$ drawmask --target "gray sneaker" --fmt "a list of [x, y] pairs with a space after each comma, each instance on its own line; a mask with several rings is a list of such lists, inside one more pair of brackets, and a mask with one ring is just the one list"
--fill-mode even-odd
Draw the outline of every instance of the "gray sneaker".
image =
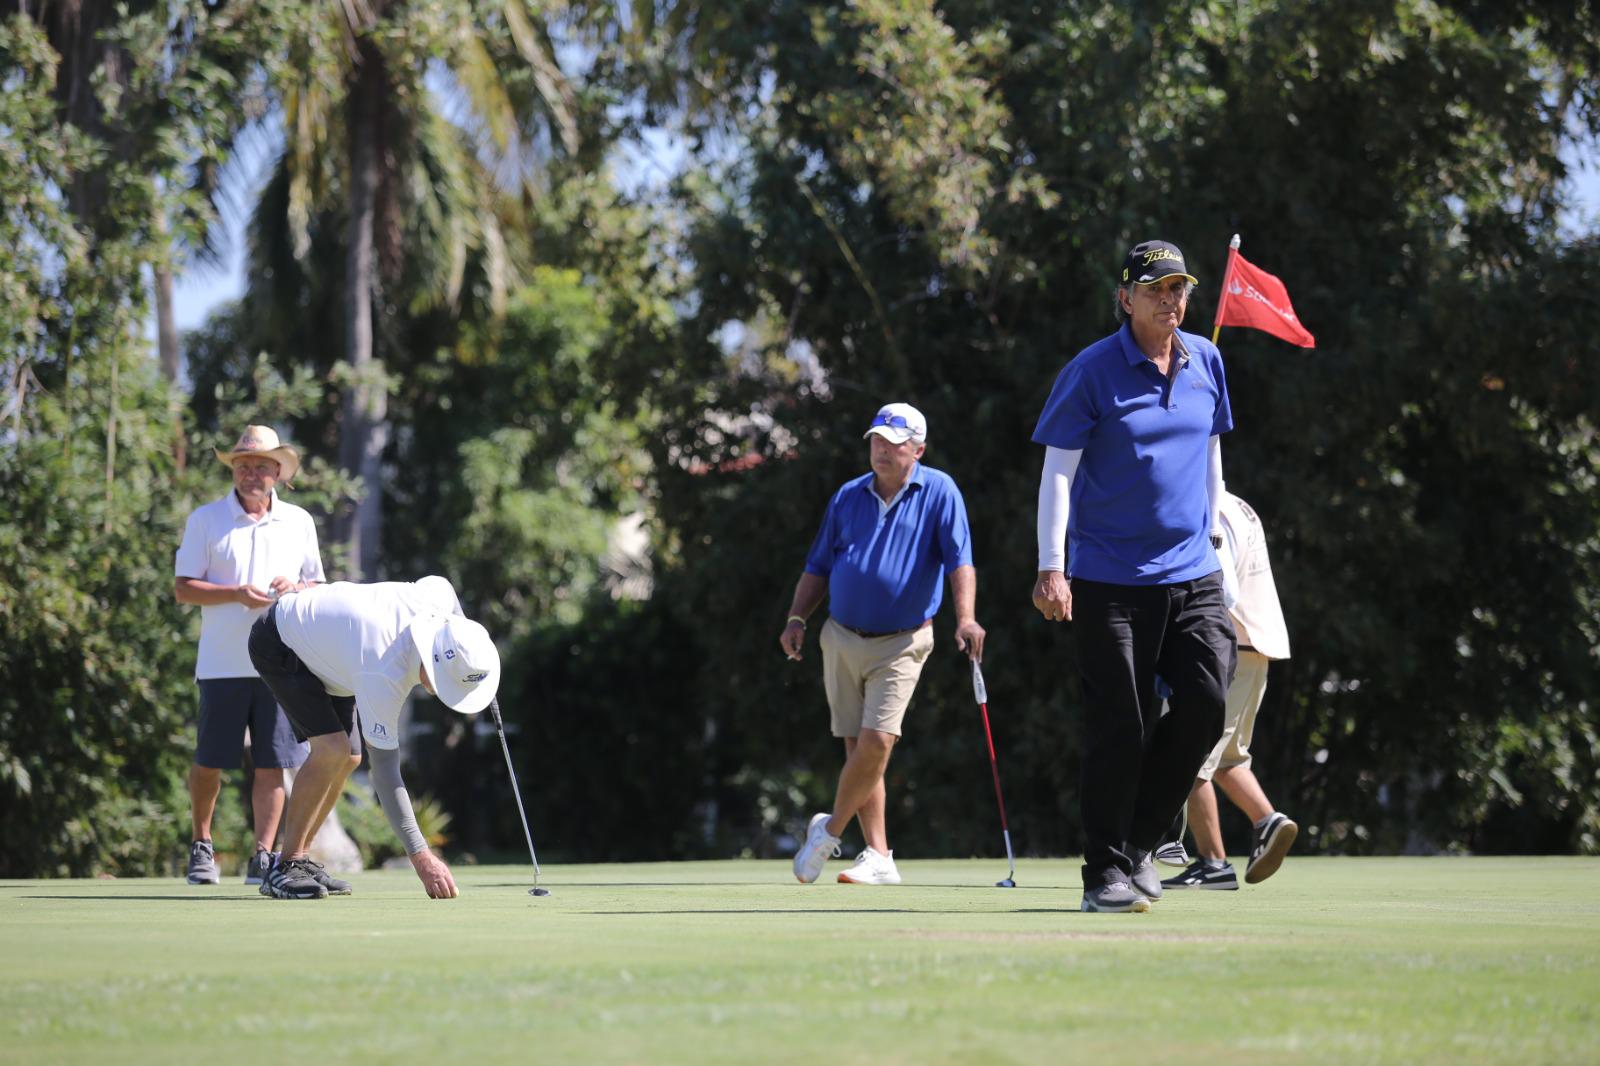
[[1131, 879], [1131, 887], [1151, 901], [1160, 899], [1163, 891], [1160, 877], [1154, 866], [1150, 852], [1134, 852], [1135, 864]]
[[329, 895], [352, 895], [352, 887], [350, 883], [330, 875], [322, 864], [308, 858], [304, 862], [309, 869], [314, 880], [324, 888]]
[[248, 862], [243, 884], [250, 885], [262, 885], [265, 879], [277, 857], [277, 853], [268, 851], [258, 847], [254, 854]]
[[209, 884], [214, 885], [220, 883], [220, 876], [214, 853], [212, 842], [208, 840], [195, 840], [191, 844], [187, 870], [187, 883], [194, 885]]
[[308, 859], [291, 859], [276, 862], [262, 885], [262, 893], [278, 899], [323, 899], [328, 895], [327, 889], [315, 879]]
[[1127, 884], [1119, 881], [1085, 890], [1080, 907], [1081, 912], [1116, 913], [1141, 913], [1150, 911], [1150, 901]]

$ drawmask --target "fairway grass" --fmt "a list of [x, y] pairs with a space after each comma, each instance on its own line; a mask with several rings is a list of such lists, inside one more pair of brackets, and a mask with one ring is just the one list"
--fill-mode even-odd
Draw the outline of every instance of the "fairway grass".
[[204, 888], [172, 880], [0, 881], [0, 1063], [534, 1063], [1117, 1063], [1600, 1063], [1600, 859], [1319, 859], [1294, 857], [1270, 881], [1235, 892], [1172, 892], [1147, 915], [1081, 915], [1075, 860], [1022, 860], [1016, 890], [992, 887], [1007, 871], [1003, 860], [901, 862], [905, 886], [875, 888], [831, 883], [844, 862], [832, 862], [817, 885], [796, 885], [785, 861], [546, 867], [547, 898], [531, 898], [529, 867], [457, 867], [461, 899], [428, 901], [410, 871], [358, 874], [353, 897], [311, 902], [269, 901], [236, 881]]

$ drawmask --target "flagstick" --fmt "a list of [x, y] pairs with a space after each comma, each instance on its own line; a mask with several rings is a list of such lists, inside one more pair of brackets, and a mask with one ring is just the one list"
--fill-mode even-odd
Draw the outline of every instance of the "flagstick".
[[1228, 286], [1234, 271], [1235, 262], [1241, 242], [1240, 234], [1234, 234], [1229, 244], [1229, 254], [1222, 285], [1222, 290], [1217, 307], [1212, 342], [1215, 346], [1220, 333], [1221, 321], [1225, 304], [1228, 298], [1229, 290]]

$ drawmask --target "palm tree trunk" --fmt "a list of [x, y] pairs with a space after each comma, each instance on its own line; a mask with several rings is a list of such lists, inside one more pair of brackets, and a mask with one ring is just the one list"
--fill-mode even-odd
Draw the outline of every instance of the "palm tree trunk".
[[358, 42], [360, 61], [349, 97], [350, 209], [346, 246], [345, 310], [346, 358], [355, 373], [343, 400], [340, 451], [343, 469], [362, 478], [363, 494], [340, 532], [349, 550], [350, 577], [357, 580], [371, 579], [377, 575], [382, 526], [381, 458], [387, 441], [386, 391], [381, 382], [382, 363], [374, 357], [372, 314], [375, 269], [374, 229], [379, 169], [379, 145], [384, 86], [381, 55], [368, 40]]
[[[175, 467], [181, 472], [186, 466], [186, 443], [183, 430], [183, 421], [176, 388], [179, 374], [179, 344], [174, 312], [174, 276], [168, 263], [163, 258], [153, 265], [158, 347], [162, 378], [170, 389]], [[158, 202], [154, 215], [154, 228], [163, 247], [171, 250], [165, 208]]]

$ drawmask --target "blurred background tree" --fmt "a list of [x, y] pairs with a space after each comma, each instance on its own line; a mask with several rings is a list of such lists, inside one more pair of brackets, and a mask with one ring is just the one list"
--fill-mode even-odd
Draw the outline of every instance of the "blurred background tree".
[[[1593, 158], [1600, 129], [1600, 24], [1590, 3], [1114, 4], [687, 2], [172, 2], [111, 8], [40, 1], [6, 20], [0, 51], [6, 363], [0, 540], [0, 874], [156, 869], [179, 854], [195, 619], [171, 604], [169, 562], [183, 514], [217, 487], [203, 450], [261, 419], [284, 428], [312, 460], [295, 496], [322, 516], [334, 574], [405, 578], [444, 572], [503, 643], [505, 710], [542, 843], [552, 859], [783, 853], [793, 828], [829, 800], [840, 753], [827, 734], [816, 647], [797, 668], [776, 652], [776, 631], [828, 492], [865, 468], [861, 428], [881, 401], [914, 401], [933, 425], [928, 462], [955, 475], [972, 510], [997, 746], [1019, 848], [1048, 855], [1077, 849], [1078, 687], [1069, 639], [1030, 610], [1039, 450], [1027, 438], [1053, 377], [1070, 355], [1111, 330], [1111, 276], [1127, 245], [1157, 234], [1180, 243], [1201, 277], [1188, 328], [1206, 332], [1231, 232], [1252, 260], [1281, 275], [1320, 344], [1309, 354], [1244, 330], [1223, 335], [1237, 426], [1225, 445], [1229, 485], [1264, 514], [1296, 657], [1275, 667], [1256, 741], [1257, 770], [1318, 851], [1597, 850], [1600, 546], [1597, 219], [1573, 216], [1569, 158]], [[947, 611], [890, 783], [897, 845], [910, 855], [996, 853], [982, 737]], [[218, 245], [217, 202], [244, 129], [281, 130], [278, 161], [250, 211], [247, 291], [184, 338], [180, 374], [151, 354], [146, 293]], [[420, 700], [407, 778], [453, 818], [450, 848], [513, 855], [521, 844], [492, 730]]]

